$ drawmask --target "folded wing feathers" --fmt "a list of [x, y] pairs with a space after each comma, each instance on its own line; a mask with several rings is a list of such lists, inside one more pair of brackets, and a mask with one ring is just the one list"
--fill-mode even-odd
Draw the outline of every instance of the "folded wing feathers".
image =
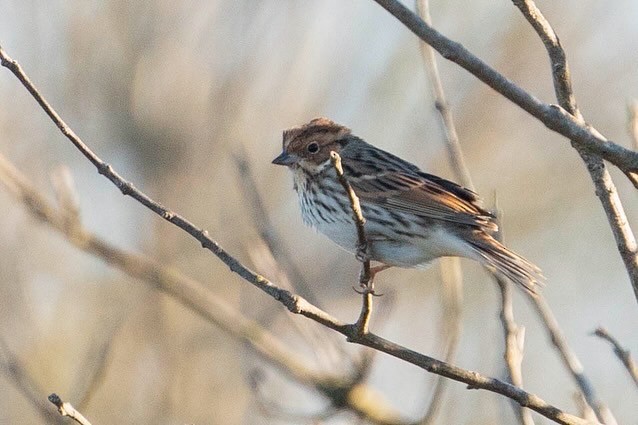
[[497, 230], [497, 226], [494, 222], [492, 215], [481, 207], [478, 196], [473, 192], [449, 181], [422, 173], [405, 173], [394, 171], [386, 171], [372, 176], [366, 175], [349, 179], [359, 197], [365, 200], [397, 211], [424, 217], [473, 226], [492, 232]]

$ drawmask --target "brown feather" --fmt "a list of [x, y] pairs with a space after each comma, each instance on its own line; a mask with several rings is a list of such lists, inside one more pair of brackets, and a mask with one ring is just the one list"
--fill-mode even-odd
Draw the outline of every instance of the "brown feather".
[[[493, 216], [481, 207], [477, 197], [473, 196], [473, 192], [466, 190], [465, 197], [460, 197], [457, 193], [448, 190], [438, 182], [427, 178], [425, 173], [423, 175], [395, 171], [379, 173], [372, 178], [368, 176], [348, 179], [358, 196], [365, 201], [382, 206], [387, 209], [450, 222], [478, 227], [491, 232], [495, 232], [498, 228], [493, 220]], [[457, 185], [456, 192], [463, 188]]]

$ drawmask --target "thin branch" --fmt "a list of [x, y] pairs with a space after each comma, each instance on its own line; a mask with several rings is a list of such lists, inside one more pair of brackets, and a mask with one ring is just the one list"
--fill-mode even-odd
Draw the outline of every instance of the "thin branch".
[[[364, 365], [361, 360], [361, 356], [357, 356], [344, 344], [339, 335], [322, 327], [316, 326], [310, 321], [299, 321], [292, 315], [285, 315], [291, 327], [299, 334], [303, 341], [301, 342], [312, 355], [317, 366], [326, 370], [330, 370], [336, 366], [341, 370], [345, 370], [350, 364], [354, 369], [349, 374], [350, 384], [355, 385], [360, 382], [361, 368], [366, 368], [370, 365]], [[248, 252], [250, 257], [256, 268], [263, 271], [274, 278], [282, 288], [292, 290], [293, 286], [287, 275], [282, 269], [263, 240], [258, 239], [251, 242]], [[278, 309], [270, 309], [270, 315], [277, 315], [283, 313]], [[375, 351], [365, 349], [361, 352]]]
[[[504, 357], [507, 368], [509, 381], [518, 387], [523, 388], [522, 366], [524, 347], [525, 328], [517, 325], [514, 317], [511, 285], [499, 273], [491, 273], [495, 282], [497, 283], [501, 296], [501, 307], [500, 318], [504, 334], [505, 350]], [[519, 406], [514, 406], [515, 413], [521, 425], [533, 425], [534, 423], [531, 413], [528, 409], [524, 409]], [[497, 198], [495, 192], [494, 199], [493, 211], [500, 227], [494, 237], [503, 244], [504, 234], [500, 221], [502, 213], [498, 207]]]
[[[469, 170], [466, 165], [464, 156], [456, 129], [452, 112], [447, 101], [445, 93], [440, 76], [438, 65], [436, 60], [435, 51], [430, 45], [424, 42], [420, 42], [421, 49], [434, 98], [435, 107], [439, 113], [445, 136], [445, 144], [448, 150], [448, 157], [456, 179], [460, 184], [474, 191], [475, 190]], [[416, 6], [419, 15], [427, 25], [432, 25], [429, 10], [429, 0], [416, 0]]]
[[[625, 213], [615, 185], [602, 159], [592, 155], [592, 152], [583, 147], [576, 139], [572, 138], [572, 144], [578, 152], [586, 165], [596, 190], [596, 194], [600, 201], [606, 214], [620, 254], [628, 273], [636, 299], [638, 300], [638, 245]], [[555, 93], [560, 105], [580, 123], [586, 125], [583, 117], [578, 108], [572, 89], [570, 72], [565, 53], [555, 32], [550, 24], [532, 0], [512, 0], [532, 26], [545, 46], [551, 63], [553, 81]], [[638, 179], [635, 170], [619, 168], [630, 177], [635, 186]], [[601, 135], [594, 129], [589, 127], [591, 134]]]
[[[433, 91], [436, 107], [439, 112], [446, 136], [446, 144], [451, 163], [457, 180], [466, 187], [475, 190], [469, 171], [465, 164], [463, 153], [455, 127], [452, 112], [447, 103], [437, 64], [434, 48], [421, 41], [422, 52], [426, 62], [430, 81]], [[496, 273], [491, 273], [500, 288], [502, 309], [500, 315], [505, 337], [505, 352], [504, 356], [508, 371], [509, 382], [523, 389], [523, 384], [521, 367], [523, 355], [524, 328], [519, 328], [514, 321], [511, 291], [509, 283]], [[534, 425], [530, 410], [514, 403], [514, 410], [519, 420], [522, 425]], [[432, 25], [429, 9], [429, 0], [417, 0], [416, 4], [419, 15], [428, 25]], [[429, 412], [422, 424], [434, 423]], [[455, 258], [457, 267], [460, 272], [460, 265]], [[498, 236], [503, 235], [499, 232]], [[432, 411], [433, 403], [430, 408]]]
[[585, 399], [581, 391], [575, 391], [573, 395], [573, 399], [578, 409], [580, 417], [593, 421], [597, 421], [596, 413], [594, 411]]
[[353, 220], [356, 227], [358, 241], [357, 256], [361, 258], [362, 265], [359, 282], [364, 289], [361, 294], [362, 296], [362, 306], [359, 318], [356, 323], [359, 331], [362, 334], [368, 333], [372, 307], [372, 298], [374, 294], [373, 279], [371, 272], [367, 241], [364, 228], [365, 222], [358, 197], [345, 177], [340, 157], [337, 152], [331, 150], [330, 155], [331, 162], [336, 171], [338, 180], [346, 192], [348, 196], [352, 212]]
[[[522, 388], [523, 387], [522, 366], [524, 342], [525, 328], [517, 325], [514, 318], [512, 296], [510, 283], [504, 280], [501, 276], [494, 274], [494, 277], [500, 289], [501, 297], [501, 310], [500, 317], [504, 333], [505, 343], [505, 352], [504, 356], [507, 367], [509, 380], [512, 384]], [[525, 409], [515, 406], [515, 412], [519, 420], [522, 425], [533, 425], [534, 423], [531, 413], [528, 409]]]
[[[278, 368], [284, 375], [305, 385], [318, 390], [333, 403], [347, 409], [378, 424], [401, 424], [398, 414], [386, 415], [387, 409], [382, 412], [364, 409], [374, 407], [375, 403], [364, 406], [353, 398], [348, 398], [344, 404], [342, 393], [353, 391], [355, 386], [359, 394], [366, 393], [368, 399], [377, 400], [377, 405], [384, 405], [385, 401], [377, 399], [378, 395], [367, 386], [360, 385], [359, 370], [355, 371], [354, 376], [348, 377], [316, 372], [305, 366], [304, 361], [285, 347], [277, 337], [257, 323], [249, 319], [210, 292], [204, 284], [189, 278], [172, 269], [165, 268], [157, 262], [142, 255], [130, 253], [111, 245], [83, 228], [79, 221], [73, 226], [68, 226], [66, 214], [53, 206], [0, 154], [0, 183], [4, 184], [14, 196], [21, 200], [33, 216], [62, 234], [72, 245], [102, 260], [130, 276], [141, 280], [168, 295], [209, 322], [244, 342], [268, 363]], [[29, 391], [24, 394], [28, 396], [34, 391]]]
[[561, 45], [558, 37], [548, 20], [544, 16], [532, 0], [512, 0], [513, 4], [520, 9], [523, 15], [534, 29], [546, 48], [552, 67], [552, 72], [554, 88], [557, 99], [559, 103], [567, 112], [575, 117], [579, 121], [584, 123], [584, 119], [578, 108], [573, 91], [570, 72], [565, 52]]
[[380, 5], [399, 20], [411, 31], [421, 39], [430, 45], [445, 58], [457, 64], [468, 71], [480, 80], [536, 118], [548, 128], [566, 137], [585, 151], [598, 156], [610, 162], [626, 173], [638, 173], [638, 153], [610, 141], [593, 129], [578, 120], [560, 106], [545, 104], [495, 70], [460, 44], [446, 37], [424, 22], [414, 13], [397, 0], [374, 0]]
[[[183, 217], [167, 209], [136, 188], [96, 155], [66, 124], [46, 101], [22, 71], [16, 62], [12, 60], [0, 49], [3, 65], [10, 63], [9, 67], [33, 96], [66, 137], [94, 164], [98, 171], [116, 185], [124, 195], [130, 196], [152, 211], [189, 234], [215, 255], [234, 272], [281, 303], [294, 314], [300, 314], [346, 336], [348, 341], [366, 346], [381, 351], [431, 372], [467, 384], [470, 389], [483, 389], [506, 396], [525, 406], [558, 423], [569, 425], [585, 425], [591, 422], [564, 412], [546, 402], [539, 397], [505, 382], [454, 366], [408, 349], [371, 333], [361, 333], [358, 326], [346, 324], [313, 305], [303, 298], [280, 288], [264, 277], [252, 271], [227, 252], [215, 241], [209, 237], [207, 232], [199, 229]], [[204, 289], [201, 294], [202, 300], [189, 298], [186, 303], [205, 317], [214, 317], [214, 313], [200, 304], [205, 301], [217, 304]], [[259, 333], [253, 334], [255, 346], [258, 350], [273, 343], [268, 339], [264, 338], [265, 332], [260, 328], [251, 327], [250, 329], [238, 329], [243, 334], [251, 331]], [[302, 378], [310, 379], [309, 373], [302, 365], [294, 364], [282, 370], [297, 374]], [[193, 285], [193, 291], [200, 291], [199, 285]], [[238, 323], [228, 323], [229, 327], [236, 328]], [[171, 294], [177, 289], [184, 292], [184, 288], [172, 288]], [[228, 306], [220, 304], [221, 309], [228, 310]], [[112, 257], [114, 253], [109, 253], [106, 258]]]
[[[316, 299], [314, 292], [292, 260], [283, 246], [274, 227], [271, 223], [260, 195], [245, 152], [241, 151], [234, 156], [241, 178], [241, 185], [250, 204], [249, 210], [253, 213], [253, 222], [257, 224], [263, 243], [253, 242], [251, 252], [257, 250], [252, 257], [256, 267], [267, 271], [269, 275], [275, 276], [282, 287], [288, 289], [297, 288], [311, 295], [310, 303], [314, 303], [311, 299]], [[330, 359], [342, 366], [348, 361], [353, 364], [354, 370], [350, 377], [349, 387], [347, 391], [353, 390], [367, 378], [377, 351], [364, 348], [356, 359], [352, 359], [352, 353], [346, 349], [340, 342], [334, 339], [339, 337], [333, 332], [326, 334], [325, 328], [313, 326], [309, 326], [312, 322], [294, 320], [293, 316], [289, 315], [292, 324], [302, 335], [314, 354], [317, 362]], [[366, 406], [361, 407], [364, 411], [377, 412], [377, 418], [395, 418], [397, 413], [391, 414], [389, 408], [382, 409], [382, 400], [377, 397], [371, 397], [374, 401], [368, 410]], [[285, 271], [274, 257], [276, 251], [282, 260]], [[346, 406], [359, 401], [351, 398], [351, 402]], [[301, 284], [294, 279], [302, 279]], [[333, 405], [339, 405], [333, 399]], [[291, 273], [292, 281], [287, 274]], [[370, 306], [365, 311], [370, 312]], [[366, 296], [363, 301], [368, 301]]]
[[638, 365], [634, 361], [629, 350], [625, 349], [616, 338], [611, 335], [605, 328], [600, 327], [595, 330], [593, 334], [610, 343], [616, 356], [620, 359], [635, 384], [638, 388]]
[[529, 297], [532, 301], [534, 306], [542, 321], [550, 338], [552, 343], [560, 354], [564, 364], [572, 376], [584, 398], [594, 411], [600, 422], [609, 425], [617, 424], [614, 418], [609, 410], [598, 398], [591, 382], [584, 372], [584, 368], [575, 353], [568, 344], [565, 337], [562, 332], [554, 315], [543, 296], [539, 294], [537, 297]]
[[78, 411], [68, 402], [63, 402], [57, 394], [53, 393], [48, 396], [48, 400], [57, 407], [58, 411], [60, 415], [68, 417], [72, 419], [76, 422], [81, 425], [91, 425], [91, 423]]

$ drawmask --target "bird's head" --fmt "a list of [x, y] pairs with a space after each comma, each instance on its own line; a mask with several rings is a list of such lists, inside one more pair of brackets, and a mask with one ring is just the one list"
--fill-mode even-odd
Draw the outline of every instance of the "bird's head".
[[301, 126], [291, 128], [283, 132], [283, 148], [281, 154], [272, 161], [273, 164], [281, 165], [293, 168], [301, 167], [309, 171], [316, 170], [329, 163], [331, 151], [339, 152], [347, 140], [347, 136], [351, 134], [350, 129], [335, 123], [327, 118], [315, 118], [308, 123]]

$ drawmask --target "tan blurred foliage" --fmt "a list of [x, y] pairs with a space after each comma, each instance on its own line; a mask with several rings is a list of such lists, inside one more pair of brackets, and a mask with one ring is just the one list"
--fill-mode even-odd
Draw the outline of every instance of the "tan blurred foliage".
[[[322, 114], [347, 125], [368, 141], [414, 161], [434, 173], [451, 177], [416, 38], [372, 1], [120, 1], [0, 1], [0, 38], [70, 125], [95, 151], [144, 191], [202, 227], [238, 258], [253, 265], [252, 242], [257, 233], [239, 185], [234, 153], [245, 150], [272, 221], [326, 310], [346, 320], [355, 320], [360, 300], [351, 288], [358, 274], [358, 262], [301, 224], [289, 174], [269, 162], [279, 152], [281, 130]], [[63, 239], [29, 217], [20, 205], [0, 189], [0, 335], [43, 390], [63, 394], [96, 423], [179, 424], [286, 423], [259, 411], [249, 377], [264, 376], [266, 397], [303, 414], [321, 410], [325, 400], [282, 379], [240, 344], [171, 300], [69, 246]], [[544, 292], [594, 384], [620, 422], [634, 420], [638, 396], [609, 347], [588, 334], [603, 324], [630, 349], [638, 350], [638, 309], [608, 226], [581, 161], [567, 142], [461, 70], [443, 61], [441, 71], [474, 182], [487, 201], [497, 192], [508, 244], [542, 267], [549, 283]], [[0, 75], [0, 150], [53, 199], [50, 172], [65, 163], [74, 175], [83, 224], [113, 243], [150, 256], [210, 285], [211, 290], [268, 326], [293, 345], [280, 306], [246, 284], [184, 234], [120, 195], [66, 142], [15, 79], [5, 70]], [[638, 2], [573, 0], [538, 3], [555, 26], [571, 62], [576, 95], [584, 115], [611, 139], [628, 146], [626, 104], [638, 95], [638, 26]], [[553, 101], [546, 51], [529, 26], [509, 2], [432, 1], [434, 25], [543, 100]], [[394, 310], [379, 308], [373, 330], [419, 351], [440, 356], [436, 330], [440, 315], [440, 279], [437, 271], [392, 270], [380, 275], [376, 286], [397, 298]], [[465, 262], [464, 329], [457, 364], [493, 376], [504, 375], [497, 289], [486, 274], [473, 263]], [[527, 389], [573, 412], [573, 385], [527, 303], [515, 295], [517, 321], [527, 328], [523, 372]], [[434, 378], [392, 359], [379, 355], [369, 382], [407, 417], [417, 418], [425, 408]], [[469, 392], [454, 383], [442, 409], [441, 423], [511, 423], [513, 416], [506, 400], [487, 392]], [[6, 377], [0, 376], [0, 423], [38, 423], [42, 420]], [[631, 223], [638, 222], [638, 196], [623, 176], [616, 179]], [[104, 363], [104, 378], [84, 406], [77, 405], [95, 368]], [[346, 412], [324, 421], [331, 424], [353, 422]]]

